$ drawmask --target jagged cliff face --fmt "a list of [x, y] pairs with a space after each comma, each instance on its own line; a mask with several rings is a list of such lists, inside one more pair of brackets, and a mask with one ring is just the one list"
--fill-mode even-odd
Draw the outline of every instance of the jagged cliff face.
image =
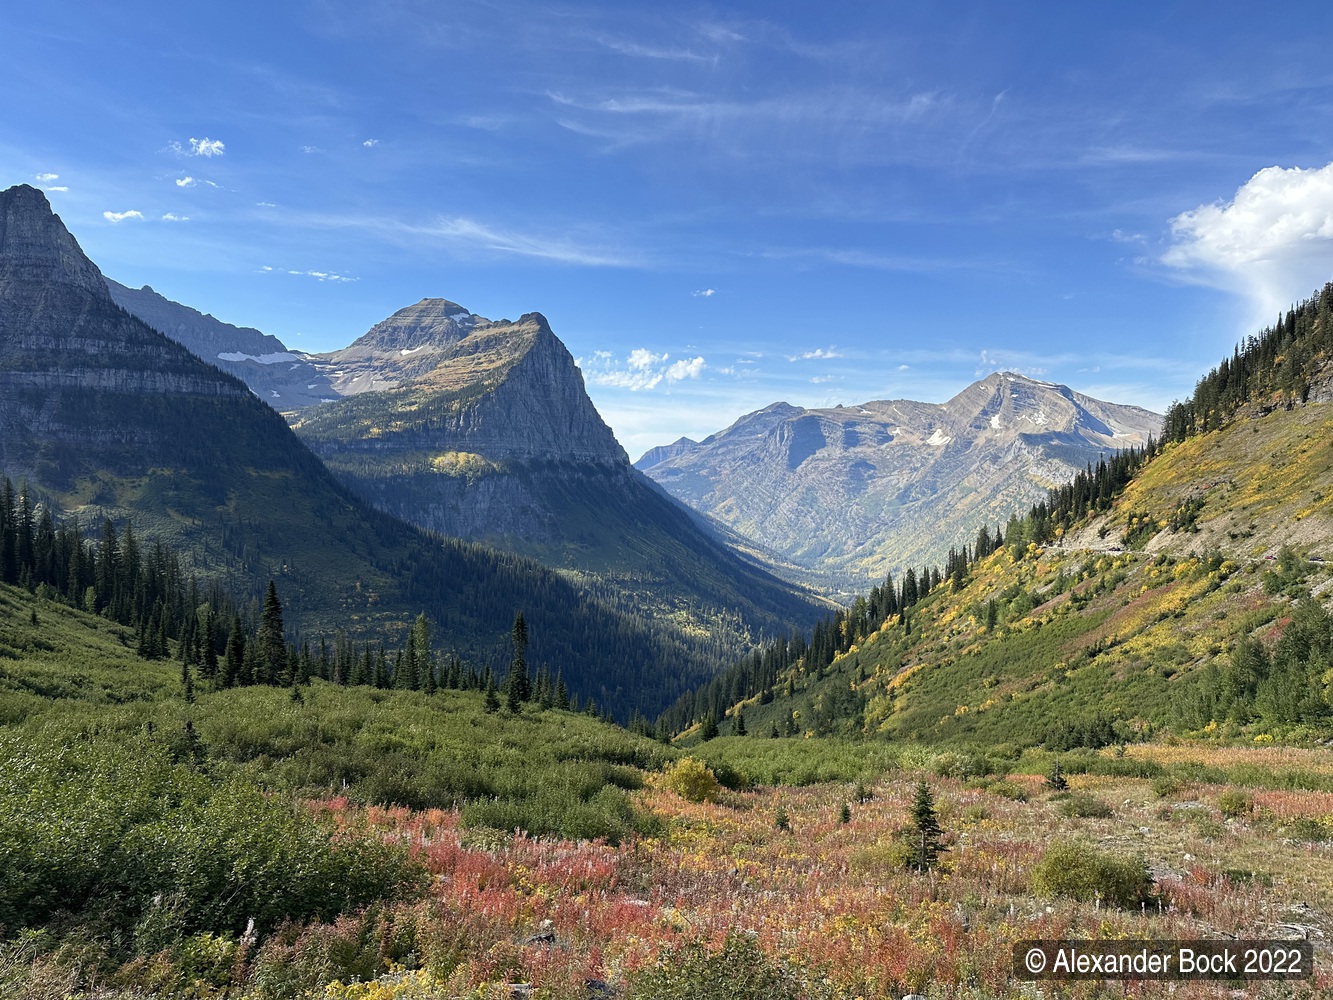
[[376, 325], [346, 348], [324, 354], [310, 355], [309, 359], [327, 379], [337, 397], [396, 388], [444, 363], [475, 328], [489, 324], [490, 320], [471, 314], [462, 306], [441, 298], [428, 298], [400, 310]]
[[[427, 356], [432, 363], [423, 370], [418, 360], [397, 369], [397, 376], [407, 376], [398, 389], [361, 394], [302, 413], [293, 425], [322, 455], [427, 451], [472, 453], [494, 463], [543, 459], [628, 465], [628, 458], [587, 397], [581, 375], [569, 353], [540, 314], [531, 313], [514, 322], [482, 320], [469, 314], [468, 332], [457, 339], [420, 343], [417, 349], [393, 347], [379, 354], [381, 360], [408, 352]], [[340, 354], [365, 353], [363, 338]]]
[[174, 428], [125, 417], [137, 409], [159, 410], [175, 399], [194, 398], [216, 402], [250, 397], [245, 387], [202, 364], [184, 348], [164, 340], [114, 303], [96, 266], [82, 252], [40, 191], [24, 185], [0, 193], [0, 465], [12, 476], [51, 475], [66, 483], [77, 470], [76, 450], [89, 446], [115, 449], [123, 458], [175, 434]]
[[241, 379], [263, 400], [279, 411], [297, 409], [338, 397], [323, 369], [303, 353], [290, 350], [277, 338], [254, 329], [227, 324], [210, 315], [167, 299], [148, 286], [132, 289], [108, 278], [106, 284], [112, 298], [121, 307], [200, 358]]
[[412, 375], [397, 389], [360, 394], [301, 413], [293, 426], [311, 448], [349, 483], [383, 509], [431, 530], [505, 544], [508, 538], [538, 544], [563, 540], [565, 521], [585, 519], [570, 508], [589, 500], [595, 508], [597, 489], [631, 489], [635, 475], [624, 452], [587, 397], [581, 375], [570, 354], [540, 314], [526, 314], [515, 322], [485, 320], [446, 300], [436, 298], [398, 312], [339, 355], [399, 364], [398, 373]]
[[506, 539], [522, 538], [528, 543], [560, 542], [576, 494], [595, 503], [596, 487], [624, 489], [634, 474], [624, 452], [588, 398], [575, 361], [540, 314], [526, 314], [516, 322], [484, 320], [443, 299], [425, 300], [380, 324], [339, 355], [361, 357], [376, 365], [395, 364], [400, 375], [417, 371], [400, 388], [364, 393], [302, 413], [292, 425], [314, 452], [375, 505], [420, 526], [446, 534], [488, 540], [506, 547]]
[[780, 403], [741, 418], [730, 428], [667, 457], [649, 452], [638, 466], [679, 499], [748, 536], [759, 539], [799, 566], [853, 588], [881, 580], [888, 570], [941, 562], [949, 547], [969, 541], [982, 524], [1001, 524], [1109, 450], [1141, 444], [1160, 431], [1161, 417], [1142, 409], [1101, 402], [1062, 386], [998, 372], [972, 385], [942, 405], [903, 400], [869, 402], [859, 406], [806, 410]]
[[[382, 323], [342, 354], [398, 365], [404, 381], [395, 389], [360, 393], [302, 412], [293, 419], [298, 434], [347, 484], [379, 508], [427, 529], [474, 540], [603, 577], [607, 598], [638, 614], [690, 620], [690, 627], [725, 636], [742, 620], [764, 629], [782, 628], [781, 621], [818, 613], [810, 600], [739, 558], [696, 517], [638, 473], [590, 401], [574, 359], [540, 314], [530, 313], [513, 322], [485, 320], [446, 300], [425, 300]], [[743, 619], [719, 620], [719, 608], [743, 608]]]

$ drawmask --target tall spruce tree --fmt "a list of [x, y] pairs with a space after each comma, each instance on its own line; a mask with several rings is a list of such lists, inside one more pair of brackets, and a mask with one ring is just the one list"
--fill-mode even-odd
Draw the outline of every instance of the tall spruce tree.
[[525, 656], [528, 640], [528, 631], [524, 617], [521, 611], [516, 615], [512, 630], [512, 636], [514, 655], [511, 665], [508, 683], [508, 692], [511, 709], [515, 702], [520, 703], [528, 701], [532, 694], [531, 680], [528, 673]]
[[941, 844], [943, 831], [939, 824], [937, 814], [929, 787], [923, 779], [917, 785], [911, 813], [914, 836], [914, 847], [918, 871], [923, 871], [935, 865], [942, 850]]
[[282, 605], [279, 600], [274, 581], [270, 579], [263, 605], [258, 638], [258, 656], [262, 673], [261, 681], [272, 684], [282, 681], [286, 672], [286, 654]]
[[222, 675], [222, 687], [227, 688], [240, 684], [245, 657], [246, 643], [239, 614], [234, 614], [226, 647]]

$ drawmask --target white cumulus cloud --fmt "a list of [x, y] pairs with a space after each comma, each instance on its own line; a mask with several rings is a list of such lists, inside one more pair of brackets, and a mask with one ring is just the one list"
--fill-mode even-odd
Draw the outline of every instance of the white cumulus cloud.
[[187, 188], [197, 185], [197, 180], [193, 177], [188, 175], [175, 180], [176, 187]]
[[628, 360], [629, 367], [638, 370], [645, 370], [660, 362], [666, 361], [669, 356], [665, 353], [658, 355], [648, 350], [642, 348], [638, 348], [631, 351]]
[[1162, 257], [1163, 262], [1198, 280], [1248, 296], [1255, 306], [1257, 319], [1266, 320], [1333, 278], [1333, 162], [1323, 167], [1306, 169], [1274, 166], [1260, 170], [1236, 191], [1232, 199], [1183, 212], [1171, 220], [1172, 245]]
[[378, 145], [380, 140], [378, 139], [368, 139], [363, 141], [362, 145], [366, 148], [372, 148]]
[[704, 288], [706, 289], [697, 290], [691, 293], [695, 297], [711, 297], [716, 294], [716, 290], [712, 288]]
[[68, 186], [60, 185], [53, 185], [46, 188], [47, 192], [66, 192], [69, 190]]
[[189, 217], [168, 212], [162, 215], [162, 221], [179, 222], [189, 221]]
[[706, 365], [705, 360], [701, 355], [689, 360], [679, 360], [670, 365], [664, 372], [665, 378], [669, 381], [680, 381], [686, 379], [695, 379], [699, 377]]
[[143, 214], [135, 209], [124, 212], [103, 211], [103, 217], [110, 222], [117, 223], [128, 220], [144, 220]]
[[41, 183], [47, 183], [59, 179], [59, 175], [55, 173], [45, 172], [35, 175], [36, 180]]
[[656, 353], [644, 348], [635, 348], [622, 361], [608, 351], [594, 351], [590, 358], [577, 361], [590, 382], [596, 385], [624, 388], [634, 391], [651, 390], [663, 383], [670, 383], [699, 378], [707, 365], [703, 356], [671, 362], [668, 353]]

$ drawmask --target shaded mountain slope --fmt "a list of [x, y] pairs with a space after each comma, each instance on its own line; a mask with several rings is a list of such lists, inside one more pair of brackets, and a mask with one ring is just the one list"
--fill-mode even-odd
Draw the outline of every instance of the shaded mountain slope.
[[515, 611], [524, 610], [533, 637], [528, 661], [562, 672], [571, 688], [621, 712], [650, 707], [713, 670], [720, 652], [707, 641], [618, 613], [560, 576], [529, 561], [425, 534], [369, 507], [344, 488], [243, 383], [204, 362], [115, 305], [96, 266], [86, 258], [40, 192], [22, 185], [0, 194], [0, 468], [14, 479], [27, 478], [42, 496], [89, 523], [103, 516], [132, 520], [142, 534], [162, 537], [192, 555], [198, 568], [254, 594], [270, 576], [276, 577], [293, 624], [305, 633], [397, 634], [422, 608], [433, 618], [442, 646], [499, 667], [508, 662], [508, 633]]
[[588, 398], [574, 360], [540, 314], [527, 314], [515, 322], [483, 320], [444, 300], [424, 300], [383, 322], [339, 355], [392, 362], [407, 380], [400, 388], [364, 393], [302, 412], [293, 421], [298, 434], [346, 483], [381, 509], [423, 527], [538, 558], [551, 565], [587, 574], [584, 583], [621, 607], [699, 634], [707, 631], [722, 648], [736, 648], [749, 634], [782, 632], [819, 610], [818, 603], [731, 552], [704, 523], [636, 472]]

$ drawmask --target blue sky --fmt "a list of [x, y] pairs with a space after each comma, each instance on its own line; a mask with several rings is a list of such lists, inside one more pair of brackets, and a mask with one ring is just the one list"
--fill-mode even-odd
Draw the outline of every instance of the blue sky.
[[996, 368], [1018, 369], [1114, 401], [1164, 408], [1240, 337], [1333, 277], [1333, 16], [1327, 3], [1249, 4], [883, 3], [660, 5], [343, 0], [166, 4], [131, 2], [30, 5], [6, 26], [0, 70], [0, 185], [36, 183], [104, 272], [314, 352], [343, 346], [394, 310], [426, 296], [446, 296], [494, 319], [540, 310], [582, 364], [591, 396], [632, 456], [684, 433], [699, 438], [779, 398], [807, 407], [885, 398], [944, 399]]

